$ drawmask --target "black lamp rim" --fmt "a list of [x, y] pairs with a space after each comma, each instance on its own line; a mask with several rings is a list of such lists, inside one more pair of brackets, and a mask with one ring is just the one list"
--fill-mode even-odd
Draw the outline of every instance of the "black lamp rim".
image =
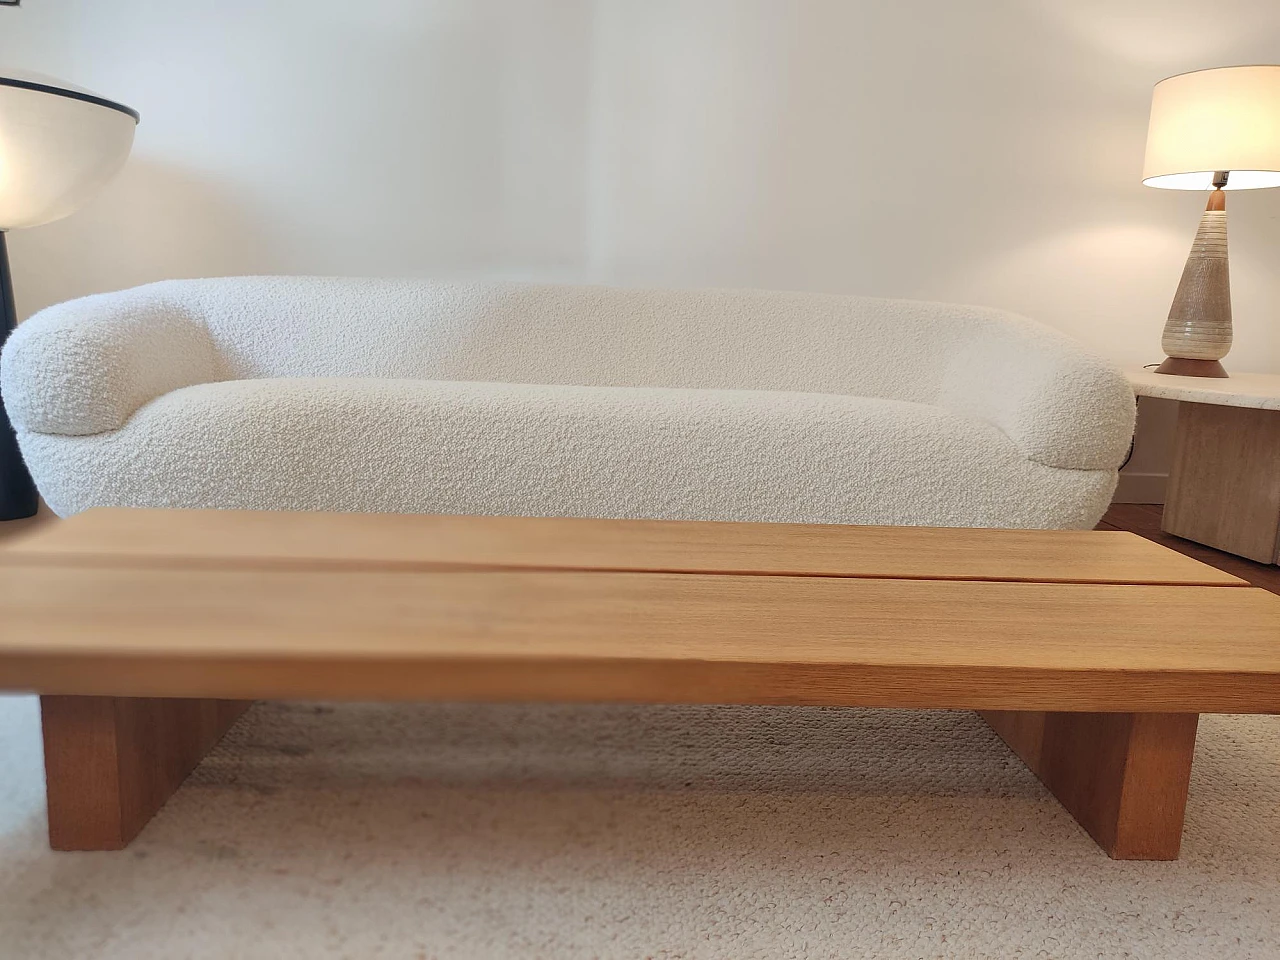
[[118, 102], [107, 99], [91, 93], [43, 83], [36, 81], [0, 76], [0, 86], [7, 86], [39, 92], [81, 101], [104, 107], [130, 116], [136, 123], [140, 122], [140, 114], [132, 108]]

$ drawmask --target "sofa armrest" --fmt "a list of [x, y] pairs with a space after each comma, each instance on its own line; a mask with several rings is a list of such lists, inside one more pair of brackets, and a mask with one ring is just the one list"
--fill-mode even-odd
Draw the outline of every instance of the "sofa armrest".
[[1117, 367], [1094, 355], [1063, 334], [1019, 317], [1004, 315], [983, 324], [954, 352], [947, 365], [938, 403], [956, 413], [992, 423], [1014, 442], [1030, 461], [1052, 467], [1086, 470], [1116, 470], [1123, 462], [1133, 436], [1136, 402], [1127, 380]]
[[19, 326], [5, 344], [0, 362], [0, 390], [6, 410], [17, 429], [36, 433], [78, 436], [119, 430], [140, 407], [164, 393], [194, 384], [219, 380], [217, 355], [207, 328], [179, 305], [145, 289], [87, 297], [45, 309]]

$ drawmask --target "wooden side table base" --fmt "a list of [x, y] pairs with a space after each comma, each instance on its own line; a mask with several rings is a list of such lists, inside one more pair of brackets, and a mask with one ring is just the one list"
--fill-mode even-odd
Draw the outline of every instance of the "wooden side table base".
[[1094, 713], [982, 711], [981, 715], [1113, 860], [1173, 860], [1178, 858], [1199, 714], [1161, 713]]
[[50, 847], [59, 851], [119, 850], [127, 845], [249, 705], [249, 701], [194, 699], [153, 699], [86, 696], [41, 696], [41, 706], [46, 773]]

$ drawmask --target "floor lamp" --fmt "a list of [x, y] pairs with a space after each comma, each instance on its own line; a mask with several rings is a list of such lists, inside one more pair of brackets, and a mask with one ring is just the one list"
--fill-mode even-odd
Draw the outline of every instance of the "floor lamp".
[[[132, 146], [138, 113], [128, 107], [50, 77], [0, 69], [0, 319], [5, 339], [17, 323], [6, 241], [7, 230], [44, 224], [71, 214], [89, 200], [122, 167]], [[10, 421], [0, 401], [0, 521], [32, 516], [37, 510], [37, 492], [22, 460]]]

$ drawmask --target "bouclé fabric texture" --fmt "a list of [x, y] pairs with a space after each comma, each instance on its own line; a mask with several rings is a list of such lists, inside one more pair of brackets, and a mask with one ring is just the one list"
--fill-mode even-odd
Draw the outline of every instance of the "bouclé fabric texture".
[[71, 301], [35, 315], [11, 336], [0, 364], [4, 400], [33, 476], [50, 507], [63, 516], [98, 505], [588, 516], [974, 526], [1091, 527], [1106, 509], [1133, 430], [1134, 397], [1120, 372], [1059, 332], [1001, 311], [943, 304], [801, 293], [653, 290], [484, 282], [277, 277], [169, 281]]

